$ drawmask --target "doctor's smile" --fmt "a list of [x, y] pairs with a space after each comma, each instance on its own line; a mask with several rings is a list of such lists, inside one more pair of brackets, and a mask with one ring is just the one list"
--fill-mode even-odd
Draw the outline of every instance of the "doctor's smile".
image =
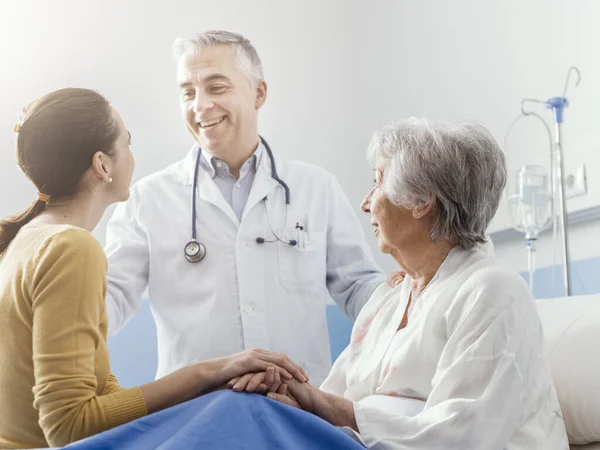
[[207, 129], [214, 128], [214, 126], [222, 122], [226, 117], [227, 116], [222, 116], [215, 119], [203, 121], [199, 121], [198, 123], [199, 127], [203, 129]]

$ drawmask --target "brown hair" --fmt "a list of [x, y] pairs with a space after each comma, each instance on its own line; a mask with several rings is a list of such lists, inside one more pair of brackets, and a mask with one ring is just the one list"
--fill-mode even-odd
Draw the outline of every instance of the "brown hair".
[[[114, 144], [119, 134], [118, 125], [112, 117], [112, 110], [108, 101], [101, 95], [91, 90], [78, 88], [66, 88], [49, 93], [32, 103], [25, 113], [24, 120], [18, 129], [17, 148], [17, 160], [21, 169], [37, 188], [38, 192], [48, 195], [53, 199], [69, 198], [78, 192], [81, 179], [91, 165], [93, 157], [97, 152], [112, 153]], [[45, 209], [47, 203], [38, 199], [26, 210], [19, 214], [0, 220], [0, 255], [5, 251], [20, 229]]]

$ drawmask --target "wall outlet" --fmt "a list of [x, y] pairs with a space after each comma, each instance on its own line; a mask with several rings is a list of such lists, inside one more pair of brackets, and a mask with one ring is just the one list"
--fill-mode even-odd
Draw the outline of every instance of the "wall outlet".
[[565, 198], [571, 198], [587, 194], [587, 181], [586, 170], [585, 165], [581, 165], [574, 173], [567, 173], [565, 177]]

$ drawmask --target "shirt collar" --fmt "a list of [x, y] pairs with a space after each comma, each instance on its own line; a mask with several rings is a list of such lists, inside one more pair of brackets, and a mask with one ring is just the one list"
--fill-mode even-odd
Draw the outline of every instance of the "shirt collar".
[[[229, 170], [227, 165], [225, 162], [218, 159], [214, 156], [203, 150], [200, 163], [202, 168], [207, 172], [210, 178], [214, 178], [221, 169], [225, 174]], [[264, 150], [264, 145], [260, 139], [259, 143], [255, 151], [249, 159], [243, 164], [241, 171], [245, 171], [250, 169], [255, 172], [259, 167]], [[223, 165], [219, 168], [219, 163]]]

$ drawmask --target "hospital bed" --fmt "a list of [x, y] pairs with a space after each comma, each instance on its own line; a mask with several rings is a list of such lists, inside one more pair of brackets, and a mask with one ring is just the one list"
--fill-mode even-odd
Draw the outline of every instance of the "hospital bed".
[[600, 450], [600, 294], [537, 300], [538, 309], [544, 328], [546, 350], [547, 356], [571, 443], [595, 442], [584, 446], [571, 446], [572, 450]]
[[[538, 300], [537, 305], [544, 329], [547, 357], [567, 427], [570, 440], [573, 444], [570, 450], [600, 450], [600, 294], [594, 295]], [[303, 438], [313, 438], [312, 433], [305, 430], [324, 425], [320, 420], [298, 411], [291, 411], [282, 405], [276, 405], [265, 397], [256, 402], [249, 402], [244, 398], [236, 396], [235, 401], [240, 403], [233, 409], [225, 403], [221, 404], [228, 409], [223, 411], [225, 416], [242, 413], [256, 417], [269, 418], [269, 422], [279, 419], [281, 427], [289, 427], [289, 432], [301, 431]], [[204, 402], [215, 402], [218, 398], [206, 396], [194, 401], [198, 408], [194, 408], [192, 403], [188, 402], [188, 406], [180, 406], [176, 411], [181, 417], [170, 417], [176, 421], [175, 428], [190, 418], [186, 415], [191, 411], [205, 408]], [[324, 439], [330, 439], [330, 445], [335, 441], [337, 448], [357, 448], [355, 444], [339, 433], [333, 432], [327, 426], [320, 428]], [[107, 443], [103, 438], [119, 442], [125, 432], [120, 427], [92, 438], [96, 444], [103, 445]], [[74, 450], [82, 449], [109, 448], [98, 446], [75, 443], [71, 445]], [[164, 428], [164, 422], [159, 421], [153, 425], [155, 429]], [[259, 413], [246, 408], [261, 408]], [[165, 418], [169, 412], [162, 412]]]

